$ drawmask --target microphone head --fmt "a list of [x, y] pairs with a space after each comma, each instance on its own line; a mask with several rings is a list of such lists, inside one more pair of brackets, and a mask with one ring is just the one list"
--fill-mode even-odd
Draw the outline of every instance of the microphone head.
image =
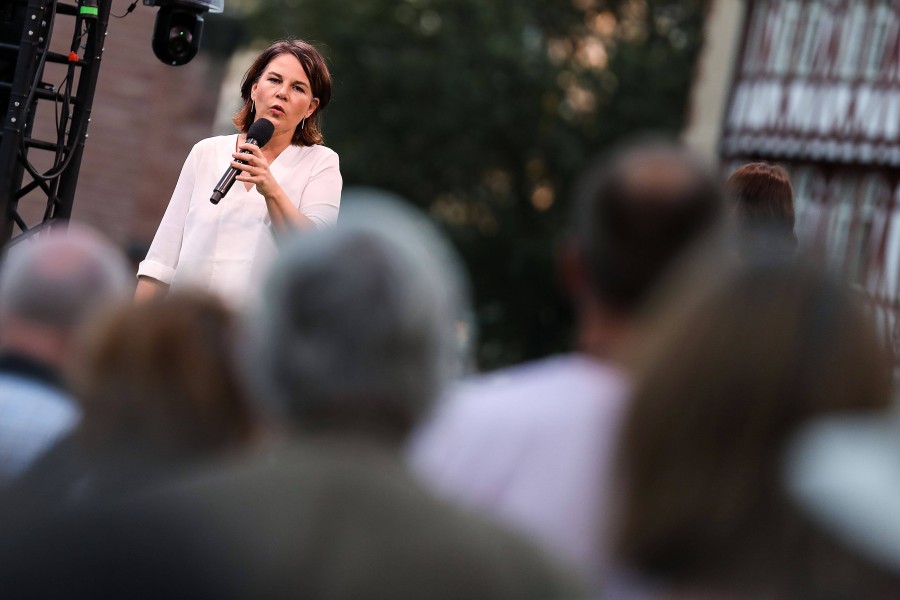
[[262, 147], [269, 142], [274, 132], [274, 126], [272, 122], [265, 118], [260, 118], [253, 123], [252, 123], [247, 132], [247, 140], [251, 139], [256, 140], [256, 145]]

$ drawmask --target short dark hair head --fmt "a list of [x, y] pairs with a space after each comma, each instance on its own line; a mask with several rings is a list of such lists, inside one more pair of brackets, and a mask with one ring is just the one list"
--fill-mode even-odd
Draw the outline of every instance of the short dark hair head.
[[737, 227], [738, 238], [745, 254], [776, 251], [785, 251], [793, 253], [797, 245], [795, 230], [794, 196], [789, 174], [783, 167], [763, 162], [747, 163], [736, 170], [728, 178], [726, 186], [732, 201], [734, 220]]
[[575, 189], [573, 230], [574, 240], [585, 256], [593, 291], [607, 307], [624, 314], [631, 314], [637, 310], [685, 250], [710, 231], [721, 215], [724, 197], [720, 184], [709, 169], [684, 149], [672, 143], [660, 141], [642, 141], [625, 146], [598, 160], [583, 174]]
[[778, 224], [792, 231], [795, 223], [793, 190], [788, 173], [783, 167], [763, 162], [747, 163], [736, 170], [728, 178], [727, 187], [733, 198], [735, 211], [739, 224], [752, 224], [758, 222], [765, 225]]
[[302, 127], [298, 124], [291, 141], [292, 145], [308, 146], [323, 143], [324, 139], [321, 130], [321, 114], [330, 101], [332, 93], [332, 79], [324, 58], [316, 48], [307, 42], [296, 40], [280, 40], [273, 43], [258, 56], [244, 75], [241, 86], [241, 96], [244, 103], [232, 121], [241, 132], [246, 133], [256, 119], [256, 115], [251, 97], [251, 89], [258, 80], [271, 60], [282, 54], [291, 54], [298, 59], [310, 81], [312, 96], [318, 99], [318, 106]]

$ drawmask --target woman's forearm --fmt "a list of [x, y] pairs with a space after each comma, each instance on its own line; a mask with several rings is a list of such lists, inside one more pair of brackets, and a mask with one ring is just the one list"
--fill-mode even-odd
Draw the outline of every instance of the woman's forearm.
[[169, 289], [169, 285], [155, 279], [145, 276], [140, 276], [135, 290], [134, 301], [139, 302], [150, 301], [165, 295]]
[[298, 211], [284, 192], [279, 188], [269, 195], [265, 197], [267, 208], [273, 224], [279, 230], [314, 229], [315, 225], [310, 219]]

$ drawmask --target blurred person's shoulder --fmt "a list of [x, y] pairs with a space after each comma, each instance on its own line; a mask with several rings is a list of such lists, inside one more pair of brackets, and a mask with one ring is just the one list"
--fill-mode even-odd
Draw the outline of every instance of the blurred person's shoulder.
[[513, 366], [466, 379], [448, 391], [436, 409], [436, 419], [471, 418], [476, 419], [498, 417], [510, 425], [548, 416], [556, 419], [579, 418], [578, 409], [594, 412], [615, 408], [626, 394], [629, 379], [623, 370], [615, 364], [573, 353], [554, 356]]
[[565, 354], [527, 363], [469, 379], [448, 390], [430, 418], [415, 432], [409, 446], [409, 458], [416, 472], [436, 488], [455, 497], [461, 495], [492, 504], [498, 501], [497, 482], [501, 474], [529, 470], [536, 453], [565, 462], [586, 452], [593, 453], [603, 440], [614, 434], [628, 396], [629, 378], [618, 366], [576, 354]]
[[[341, 434], [304, 436], [265, 456], [218, 466], [135, 498], [136, 505], [191, 518], [208, 547], [225, 549], [247, 573], [252, 591], [265, 597], [288, 597], [304, 590], [317, 597], [350, 598], [424, 597], [449, 600], [456, 597], [513, 598], [542, 598], [575, 597], [582, 587], [579, 580], [527, 541], [498, 526], [438, 499], [411, 475], [394, 449], [373, 439]], [[341, 574], [336, 578], [314, 575], [326, 573]]]

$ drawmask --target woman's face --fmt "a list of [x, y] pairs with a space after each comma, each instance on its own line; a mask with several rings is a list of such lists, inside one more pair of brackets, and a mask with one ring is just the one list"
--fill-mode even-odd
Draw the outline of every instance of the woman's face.
[[319, 100], [313, 97], [309, 79], [302, 65], [294, 55], [286, 53], [276, 56], [267, 64], [261, 76], [251, 88], [251, 97], [255, 103], [257, 119], [264, 117], [273, 122], [276, 132], [293, 132], [302, 119], [310, 116], [314, 112]]

